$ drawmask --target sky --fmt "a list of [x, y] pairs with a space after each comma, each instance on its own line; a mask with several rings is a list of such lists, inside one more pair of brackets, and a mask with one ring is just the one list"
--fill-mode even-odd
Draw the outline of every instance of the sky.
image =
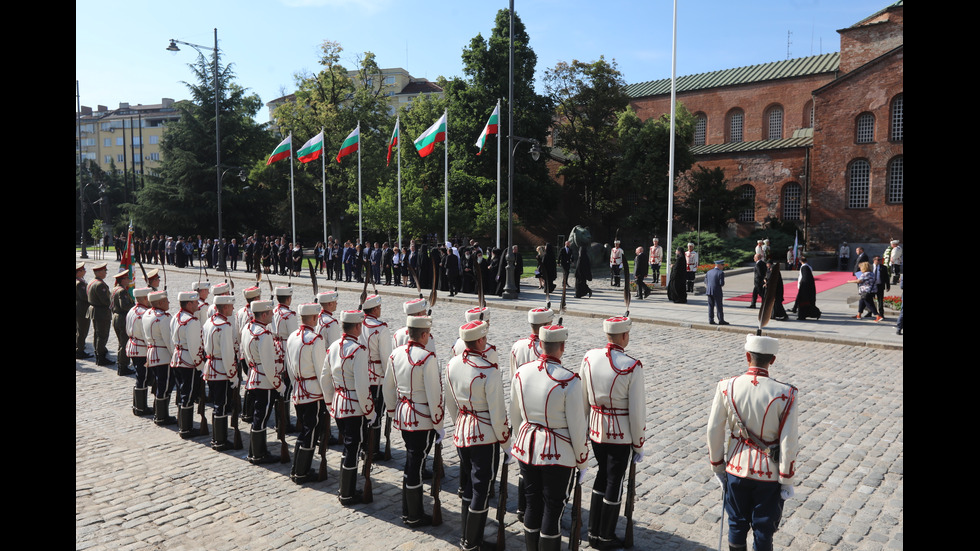
[[[172, 0], [165, 3], [140, 0], [76, 0], [76, 77], [82, 106], [117, 108], [121, 102], [156, 105], [162, 98], [187, 99], [186, 81], [194, 79], [188, 65], [198, 58], [193, 48], [182, 46], [179, 53], [165, 51], [170, 39], [196, 44], [212, 50], [216, 27], [223, 62], [232, 64], [238, 84], [259, 95], [263, 103], [294, 91], [297, 74], [317, 71], [321, 43], [325, 40], [339, 42], [344, 49], [342, 63], [353, 70], [363, 52], [373, 51], [381, 68], [402, 67], [415, 77], [429, 78], [462, 76], [461, 52], [475, 35], [489, 36], [497, 11], [509, 7], [506, 0], [429, 0], [425, 2], [382, 0]], [[845, 28], [889, 5], [893, 0], [754, 0], [750, 2], [678, 0], [677, 72], [679, 76], [839, 51], [838, 29]], [[627, 84], [671, 77], [672, 0], [515, 0], [515, 11], [525, 25], [538, 60], [535, 87], [542, 93], [544, 71], [562, 61], [615, 60]], [[263, 123], [270, 118], [265, 107], [256, 118]]]

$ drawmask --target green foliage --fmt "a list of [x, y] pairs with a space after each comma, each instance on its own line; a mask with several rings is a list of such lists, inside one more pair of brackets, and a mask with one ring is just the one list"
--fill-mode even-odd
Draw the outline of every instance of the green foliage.
[[715, 233], [704, 231], [700, 232], [700, 242], [696, 231], [678, 234], [675, 238], [670, 249], [665, 249], [665, 257], [673, 259], [676, 249], [687, 250], [687, 243], [695, 243], [695, 251], [699, 251], [699, 271], [703, 272], [712, 267], [715, 260], [723, 260], [728, 267], [739, 267], [752, 258], [754, 246], [747, 251], [741, 246], [741, 240], [734, 239], [724, 240]]
[[675, 211], [680, 220], [692, 228], [698, 228], [699, 216], [701, 230], [725, 233], [730, 220], [734, 219], [740, 211], [748, 206], [738, 190], [729, 190], [723, 170], [717, 167], [709, 170], [699, 165], [692, 170], [680, 176], [678, 180], [678, 194], [682, 199]]
[[[764, 227], [756, 230], [746, 237], [732, 240], [732, 246], [736, 248], [748, 251], [749, 259], [753, 253], [758, 240], [763, 239], [769, 239], [773, 258], [779, 260], [785, 259], [787, 249], [793, 245], [795, 236], [795, 226], [791, 223], [777, 223], [768, 228]], [[802, 232], [800, 232], [800, 241], [802, 247]], [[771, 221], [767, 218], [767, 222]]]
[[103, 236], [103, 221], [99, 219], [94, 220], [90, 229], [89, 230], [89, 234], [95, 242], [99, 242]]

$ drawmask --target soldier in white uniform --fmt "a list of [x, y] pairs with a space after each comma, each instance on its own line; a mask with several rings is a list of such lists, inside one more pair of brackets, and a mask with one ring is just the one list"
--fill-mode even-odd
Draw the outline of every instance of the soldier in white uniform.
[[501, 370], [486, 354], [488, 325], [486, 321], [475, 320], [460, 326], [459, 337], [466, 347], [461, 353], [450, 360], [446, 370], [446, 411], [454, 420], [454, 441], [460, 460], [460, 483], [462, 491], [462, 503], [461, 510], [463, 530], [462, 546], [464, 550], [481, 550], [485, 525], [489, 509], [489, 494], [495, 470], [494, 466], [501, 445], [510, 462], [509, 446], [510, 428], [507, 418]]
[[598, 466], [592, 493], [589, 517], [589, 539], [591, 548], [608, 549], [623, 547], [623, 542], [614, 536], [622, 501], [624, 480], [630, 461], [638, 462], [642, 461], [645, 438], [646, 400], [642, 363], [624, 352], [629, 342], [631, 321], [628, 317], [614, 317], [604, 320], [603, 327], [607, 340], [607, 346], [587, 351], [579, 372], [589, 411], [589, 435]]
[[[538, 359], [543, 352], [538, 335], [540, 328], [553, 322], [554, 318], [554, 311], [549, 308], [535, 308], [528, 311], [528, 321], [531, 326], [531, 334], [526, 338], [516, 341], [512, 347], [510, 357], [510, 371], [511, 383], [513, 387], [513, 378], [516, 374], [519, 367], [528, 362]], [[523, 522], [526, 505], [523, 476], [518, 472], [518, 504], [517, 513], [519, 521]]]
[[324, 351], [326, 351], [332, 343], [341, 338], [342, 332], [340, 324], [334, 316], [339, 300], [339, 294], [334, 291], [326, 291], [318, 294], [316, 298], [321, 308], [316, 321], [315, 330], [323, 339]]
[[585, 415], [584, 393], [579, 376], [560, 364], [568, 334], [567, 329], [559, 325], [543, 326], [539, 332], [543, 353], [539, 359], [526, 363], [519, 368], [512, 383], [511, 392], [510, 418], [516, 428], [512, 449], [513, 457], [519, 461], [524, 482], [527, 505], [524, 517], [525, 538], [529, 550], [536, 548], [543, 551], [557, 551], [561, 545], [560, 517], [578, 476], [579, 484], [583, 480], [587, 466], [588, 454], [588, 427]]
[[425, 458], [434, 443], [441, 442], [445, 434], [443, 423], [445, 411], [441, 376], [435, 354], [425, 348], [431, 330], [432, 318], [427, 316], [408, 316], [405, 323], [409, 328], [409, 342], [389, 354], [383, 384], [384, 403], [396, 429], [401, 430], [406, 450], [406, 460], [403, 478], [403, 522], [413, 529], [431, 524], [433, 517], [423, 512], [422, 466]]
[[687, 282], [686, 287], [688, 293], [694, 293], [694, 284], [697, 273], [699, 258], [698, 253], [694, 250], [695, 246], [694, 243], [690, 243], [686, 244], [688, 249], [685, 253], [686, 267], [687, 268], [686, 277]]
[[202, 330], [205, 359], [205, 370], [203, 378], [208, 384], [213, 401], [212, 423], [213, 431], [211, 446], [215, 451], [222, 451], [232, 448], [232, 443], [228, 440], [229, 412], [229, 393], [238, 392], [239, 380], [238, 363], [237, 328], [233, 322], [234, 310], [234, 297], [229, 295], [215, 297], [214, 304], [216, 311], [205, 323]]
[[252, 303], [253, 319], [246, 327], [242, 335], [242, 343], [249, 368], [249, 375], [246, 387], [253, 395], [253, 409], [248, 458], [251, 464], [271, 463], [279, 460], [268, 452], [266, 427], [274, 405], [274, 400], [285, 396], [286, 386], [283, 380], [283, 363], [281, 352], [277, 351], [274, 341], [274, 334], [269, 327], [273, 317], [273, 302], [257, 300]]
[[154, 422], [158, 425], [171, 425], [177, 422], [176, 418], [169, 415], [169, 404], [172, 391], [176, 384], [170, 369], [170, 364], [173, 353], [173, 345], [171, 337], [171, 317], [168, 311], [170, 306], [166, 291], [153, 291], [147, 296], [152, 307], [143, 314], [142, 321], [147, 348], [147, 369], [153, 372], [155, 381]]
[[173, 340], [173, 349], [170, 365], [171, 371], [177, 379], [178, 398], [177, 402], [178, 412], [178, 435], [185, 440], [193, 436], [193, 425], [194, 403], [199, 391], [197, 372], [203, 371], [204, 354], [201, 323], [197, 316], [198, 292], [179, 292], [178, 299], [181, 309], [171, 322], [171, 333]]
[[[236, 346], [239, 364], [238, 375], [240, 383], [247, 378], [249, 370], [244, 354], [243, 337], [243, 332], [253, 319], [251, 304], [260, 297], [261, 291], [256, 285], [243, 290], [243, 294], [246, 304], [236, 311], [234, 321], [236, 329]], [[246, 388], [242, 402], [240, 417], [242, 421], [248, 423], [252, 423], [252, 395]]]
[[652, 241], [652, 245], [649, 250], [649, 256], [650, 274], [654, 288], [655, 287], [659, 286], [661, 280], [660, 271], [663, 259], [663, 248], [659, 244], [659, 239], [655, 237]]
[[201, 281], [192, 283], [192, 290], [197, 292], [198, 296], [197, 303], [198, 303], [197, 316], [199, 318], [202, 328], [207, 320], [210, 316], [209, 309], [211, 306], [207, 301], [210, 294], [210, 282], [199, 282]]
[[367, 424], [373, 422], [377, 415], [369, 387], [368, 361], [366, 349], [359, 339], [363, 329], [364, 313], [359, 310], [342, 311], [340, 317], [343, 333], [341, 338], [330, 345], [320, 372], [321, 389], [332, 384], [334, 390], [331, 413], [340, 427], [344, 445], [339, 495], [340, 504], [347, 506], [361, 502], [361, 492], [356, 489], [358, 457]]
[[[476, 307], [470, 309], [465, 312], [465, 318], [466, 322], [480, 321], [481, 320], [487, 323], [488, 329], [490, 321], [490, 312], [488, 307]], [[499, 365], [498, 353], [495, 346], [487, 342], [485, 348], [482, 352], [491, 363]], [[450, 360], [461, 354], [466, 348], [465, 341], [459, 337], [452, 347]]]
[[[725, 492], [725, 507], [729, 517], [729, 546], [732, 551], [746, 550], [750, 526], [753, 532], [756, 551], [764, 551], [773, 549], [773, 536], [779, 525], [784, 501], [794, 496], [796, 462], [799, 449], [797, 388], [769, 377], [769, 369], [775, 361], [779, 340], [769, 337], [747, 335], [745, 347], [748, 369], [744, 374], [723, 380], [717, 384], [707, 428], [707, 441], [710, 464]], [[725, 456], [726, 440], [728, 444], [727, 461]]]
[[[274, 309], [273, 320], [271, 326], [274, 338], [275, 348], [280, 362], [285, 362], [285, 343], [290, 335], [299, 329], [299, 321], [291, 307], [293, 288], [285, 286], [280, 286], [275, 288], [277, 303]], [[288, 401], [284, 403], [286, 423], [286, 432], [294, 432], [296, 428], [292, 425], [289, 405]], [[292, 386], [288, 371], [284, 363], [281, 366], [283, 381], [286, 386], [286, 395], [291, 392]]]
[[366, 297], [363, 305], [364, 319], [364, 328], [359, 339], [368, 351], [368, 367], [370, 391], [376, 407], [379, 413], [370, 427], [373, 431], [374, 442], [366, 444], [366, 449], [374, 451], [374, 461], [384, 461], [384, 454], [380, 451], [381, 425], [381, 412], [385, 411], [385, 405], [382, 390], [385, 374], [385, 364], [392, 351], [392, 337], [387, 324], [379, 319], [381, 312], [381, 297], [373, 294]]
[[[428, 308], [427, 300], [423, 298], [417, 298], [403, 303], [403, 310], [406, 316], [425, 316]], [[392, 341], [392, 350], [393, 350], [408, 343], [409, 339], [409, 330], [408, 325], [398, 330], [393, 334]], [[426, 345], [426, 349], [435, 354], [437, 351], [435, 338], [430, 334], [428, 341]]]
[[136, 303], [126, 315], [126, 331], [128, 338], [126, 348], [126, 355], [130, 357], [136, 372], [136, 381], [133, 390], [133, 414], [139, 416], [152, 414], [152, 410], [148, 407], [147, 394], [147, 348], [142, 321], [142, 316], [151, 307], [147, 298], [151, 290], [148, 286], [134, 289], [134, 296]]
[[333, 386], [329, 385], [325, 390], [320, 386], [319, 373], [326, 356], [326, 349], [322, 343], [322, 338], [315, 330], [316, 323], [322, 308], [318, 303], [300, 304], [298, 311], [301, 321], [299, 328], [288, 337], [286, 344], [286, 363], [293, 386], [291, 400], [296, 410], [298, 419], [302, 421], [302, 429], [297, 438], [291, 473], [291, 479], [298, 484], [314, 480], [316, 475], [311, 467], [315, 449], [315, 445], [326, 400], [332, 399]]
[[[229, 284], [223, 282], [214, 285], [211, 289], [210, 292], [214, 297], [231, 295], [231, 288]], [[215, 314], [216, 310], [216, 303], [212, 303], [206, 310], [205, 317], [209, 318]]]
[[612, 275], [614, 279], [612, 286], [620, 286], [620, 279], [623, 262], [623, 251], [620, 247], [620, 240], [616, 239], [610, 253], [609, 263]]

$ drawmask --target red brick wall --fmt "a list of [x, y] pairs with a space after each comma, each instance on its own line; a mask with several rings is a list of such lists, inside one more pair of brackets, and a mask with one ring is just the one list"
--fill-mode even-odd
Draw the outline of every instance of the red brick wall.
[[841, 40], [841, 57], [840, 68], [841, 72], [849, 72], [899, 46], [903, 44], [903, 32], [904, 24], [903, 7], [897, 7], [885, 12], [874, 18], [864, 22], [862, 26], [840, 30]]

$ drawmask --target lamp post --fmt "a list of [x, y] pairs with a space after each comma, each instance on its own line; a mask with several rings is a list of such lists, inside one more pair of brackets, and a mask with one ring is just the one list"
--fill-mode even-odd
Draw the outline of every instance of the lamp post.
[[234, 170], [239, 170], [238, 176], [241, 182], [247, 181], [247, 175], [244, 168], [240, 167], [227, 167], [221, 174], [219, 178], [219, 182], [217, 194], [217, 199], [219, 223], [219, 235], [218, 239], [219, 247], [219, 262], [218, 269], [221, 271], [226, 271], [226, 248], [223, 242], [221, 235], [222, 203], [222, 199], [223, 179], [228, 172]]
[[[539, 160], [541, 152], [539, 141], [535, 139], [515, 136], [511, 133], [508, 137], [509, 144], [513, 144], [509, 151], [508, 192], [508, 235], [506, 277], [506, 282], [502, 295], [503, 299], [517, 299], [519, 291], [516, 283], [515, 264], [516, 257], [513, 251], [513, 181], [514, 159], [517, 147], [523, 142], [532, 143], [530, 151], [531, 156], [534, 161]], [[508, 120], [512, 120], [512, 111]]]
[[[219, 51], [218, 46], [217, 30], [215, 27], [214, 32], [214, 47], [203, 46], [172, 39], [170, 39], [170, 44], [165, 50], [175, 52], [181, 51], [176, 44], [182, 44], [193, 48], [203, 57], [205, 57], [202, 49], [209, 50], [213, 51], [214, 63], [213, 71], [214, 73], [215, 129], [216, 159], [216, 177], [218, 212], [218, 241], [220, 246], [222, 235], [221, 185], [222, 172], [221, 174], [221, 159], [219, 107], [220, 93], [220, 87], [218, 65], [218, 55]], [[224, 256], [222, 251], [221, 256], [222, 268], [224, 261]]]

